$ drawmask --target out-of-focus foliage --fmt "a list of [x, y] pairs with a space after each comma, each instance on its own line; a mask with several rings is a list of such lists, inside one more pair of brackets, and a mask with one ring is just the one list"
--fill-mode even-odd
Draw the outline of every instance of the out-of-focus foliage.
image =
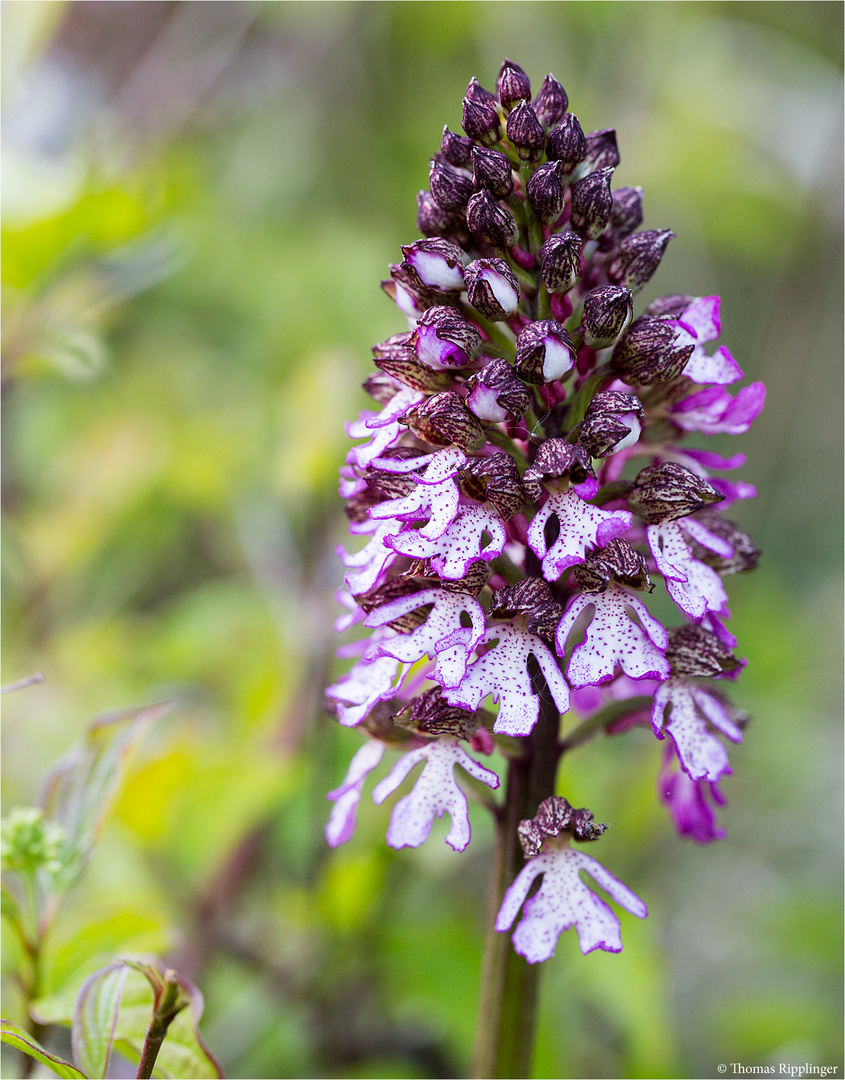
[[[205, 992], [204, 1037], [229, 1076], [435, 1077], [465, 1075], [474, 1024], [486, 897], [488, 822], [474, 813], [471, 852], [456, 857], [437, 834], [415, 854], [385, 848], [386, 812], [363, 801], [355, 839], [331, 855], [323, 845], [324, 793], [338, 782], [359, 740], [321, 715], [321, 689], [336, 670], [330, 636], [341, 524], [334, 482], [373, 343], [401, 329], [403, 320], [377, 286], [402, 243], [415, 239], [415, 201], [444, 123], [459, 128], [461, 94], [471, 74], [488, 86], [508, 54], [538, 82], [548, 70], [559, 76], [586, 131], [615, 125], [623, 157], [614, 182], [645, 187], [646, 226], [678, 233], [643, 301], [665, 292], [722, 293], [724, 338], [750, 378], [768, 382], [768, 408], [742, 446], [761, 496], [739, 513], [765, 554], [754, 576], [732, 582], [733, 626], [748, 662], [733, 696], [754, 717], [725, 788], [727, 840], [704, 849], [678, 842], [653, 793], [661, 748], [645, 730], [583, 747], [564, 771], [562, 793], [610, 823], [602, 858], [650, 904], [648, 921], [625, 920], [623, 954], [582, 956], [568, 934], [545, 969], [535, 1076], [705, 1076], [720, 1062], [840, 1064], [839, 624], [841, 325], [841, 5], [837, 3], [439, 3], [15, 3], [4, 6], [4, 669], [7, 682], [41, 669], [47, 680], [5, 699], [5, 804], [35, 805], [44, 775], [98, 711], [167, 698], [174, 704], [136, 750], [95, 854], [47, 943], [44, 994], [60, 994], [118, 956], [157, 952]], [[26, 1021], [10, 981], [5, 1010], [20, 1027]], [[3, 951], [7, 972], [20, 961], [13, 940]]]

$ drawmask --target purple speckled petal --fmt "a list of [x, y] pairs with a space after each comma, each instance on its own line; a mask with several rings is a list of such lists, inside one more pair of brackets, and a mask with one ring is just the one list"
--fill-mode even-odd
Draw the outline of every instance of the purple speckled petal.
[[715, 813], [706, 796], [718, 805], [723, 805], [725, 801], [716, 784], [706, 781], [694, 781], [682, 770], [677, 768], [677, 758], [670, 747], [665, 755], [658, 779], [658, 792], [661, 799], [667, 806], [680, 835], [694, 840], [701, 845], [725, 838], [725, 829], [718, 829]]
[[366, 546], [359, 552], [350, 554], [341, 546], [337, 546], [337, 553], [346, 567], [351, 569], [343, 578], [352, 595], [360, 595], [373, 587], [381, 574], [396, 557], [394, 552], [384, 544], [385, 537], [400, 528], [401, 524], [394, 520], [388, 520], [376, 526]]
[[529, 734], [537, 720], [539, 712], [539, 699], [534, 692], [527, 665], [529, 655], [533, 655], [540, 666], [555, 704], [561, 713], [566, 713], [570, 708], [569, 689], [551, 652], [540, 638], [513, 624], [503, 623], [488, 627], [478, 644], [498, 643], [476, 659], [468, 668], [465, 676], [456, 688], [445, 688], [444, 696], [450, 704], [474, 710], [489, 693], [500, 706], [493, 732], [516, 736]]
[[397, 693], [404, 680], [404, 675], [395, 682], [400, 665], [396, 659], [386, 656], [378, 656], [374, 659], [365, 658], [356, 664], [342, 680], [326, 689], [326, 696], [338, 702], [340, 724], [344, 726], [355, 726], [363, 720], [378, 701], [390, 699]]
[[708, 356], [703, 348], [696, 348], [683, 369], [683, 375], [696, 383], [707, 384], [729, 385], [741, 379], [744, 373], [727, 348], [721, 345], [712, 356]]
[[402, 389], [392, 398], [377, 415], [366, 409], [358, 419], [347, 424], [347, 432], [351, 438], [368, 438], [368, 442], [353, 448], [350, 452], [350, 456], [359, 467], [364, 468], [377, 458], [407, 430], [397, 420], [411, 408], [425, 397], [421, 392], [409, 389]]
[[[664, 655], [668, 639], [665, 630], [636, 596], [613, 582], [604, 593], [584, 593], [575, 596], [560, 621], [556, 631], [556, 646], [559, 656], [564, 655], [567, 640], [580, 613], [591, 603], [594, 607], [594, 616], [587, 628], [584, 639], [573, 651], [567, 671], [568, 683], [577, 688], [607, 682], [613, 678], [617, 663], [631, 679], [655, 678], [661, 681], [669, 677], [669, 664]], [[626, 608], [631, 608], [642, 622], [642, 628], [629, 617]]]
[[709, 611], [721, 611], [727, 603], [727, 596], [719, 574], [706, 564], [694, 558], [685, 540], [683, 528], [679, 522], [673, 521], [650, 525], [646, 529], [648, 543], [658, 569], [664, 577], [668, 592], [677, 605], [692, 619], [699, 620]]
[[[571, 490], [571, 488], [551, 495], [532, 520], [527, 533], [528, 544], [542, 562], [543, 575], [547, 581], [555, 581], [571, 566], [584, 561], [586, 550], [603, 546], [630, 529], [633, 520], [631, 512], [619, 510], [608, 511], [588, 504]], [[547, 550], [544, 532], [546, 523], [553, 513], [558, 519], [560, 527], [559, 536]]]
[[639, 918], [648, 916], [644, 902], [595, 860], [579, 851], [565, 847], [553, 849], [530, 860], [507, 891], [496, 922], [496, 929], [501, 932], [509, 929], [534, 879], [542, 871], [544, 879], [538, 892], [524, 904], [522, 919], [513, 936], [514, 949], [530, 963], [544, 962], [553, 955], [561, 933], [573, 926], [578, 934], [581, 951], [585, 955], [597, 948], [618, 953], [622, 948], [619, 918], [580, 878], [578, 870], [585, 870], [617, 902]]
[[463, 851], [469, 843], [470, 835], [467, 800], [454, 778], [454, 765], [461, 765], [477, 779], [495, 789], [500, 785], [498, 776], [470, 758], [455, 739], [445, 736], [436, 741], [414, 750], [400, 758], [388, 776], [377, 785], [373, 793], [374, 802], [380, 804], [395, 791], [416, 765], [424, 760], [425, 766], [412, 791], [397, 803], [392, 813], [387, 835], [387, 843], [395, 848], [420, 846], [428, 838], [435, 818], [447, 813], [451, 819], [451, 826], [445, 842], [456, 851]]
[[[696, 708], [699, 696], [695, 692], [697, 688], [681, 679], [671, 678], [656, 690], [652, 710], [652, 726], [658, 738], [664, 738], [664, 728], [673, 739], [682, 767], [692, 780], [716, 781], [730, 772], [728, 755], [724, 745], [709, 730]], [[671, 705], [669, 720], [665, 721], [665, 710]], [[706, 695], [701, 695], [709, 702], [713, 700]], [[734, 729], [740, 738], [742, 734]]]
[[697, 297], [684, 311], [680, 318], [692, 331], [700, 344], [708, 343], [718, 338], [721, 332], [720, 303], [720, 296]]
[[[410, 529], [386, 538], [385, 543], [399, 554], [414, 558], [432, 558], [433, 569], [443, 578], [450, 580], [459, 580], [464, 577], [470, 564], [481, 560], [489, 561], [502, 554], [507, 540], [507, 534], [504, 526], [497, 514], [487, 506], [469, 504], [464, 506], [443, 532], [434, 539], [426, 535], [427, 527], [419, 530]], [[490, 543], [483, 547], [485, 533], [492, 538]]]
[[370, 518], [379, 519], [394, 518], [403, 521], [414, 521], [428, 519], [419, 532], [424, 539], [433, 540], [442, 535], [454, 519], [459, 510], [460, 492], [454, 478], [459, 467], [466, 462], [466, 455], [455, 447], [437, 452], [429, 461], [422, 476], [413, 476], [418, 486], [406, 496], [380, 503], [370, 509]]
[[[425, 605], [434, 604], [425, 622], [411, 631], [391, 638], [380, 645], [380, 651], [403, 662], [412, 663], [427, 655], [432, 659], [438, 654], [439, 663], [433, 676], [445, 686], [456, 686], [465, 674], [469, 652], [474, 648], [484, 631], [484, 610], [476, 600], [465, 594], [445, 591], [439, 588], [433, 588], [398, 599], [378, 608], [367, 617], [365, 624], [370, 627], [382, 626]], [[461, 616], [465, 611], [470, 617], [472, 629], [461, 627]], [[457, 639], [455, 631], [462, 631]]]
[[385, 748], [383, 743], [372, 739], [362, 745], [353, 757], [343, 783], [337, 788], [327, 794], [326, 798], [335, 803], [325, 828], [325, 836], [328, 844], [332, 847], [336, 847], [348, 841], [355, 831], [357, 808], [361, 798], [363, 785], [368, 775], [381, 761]]

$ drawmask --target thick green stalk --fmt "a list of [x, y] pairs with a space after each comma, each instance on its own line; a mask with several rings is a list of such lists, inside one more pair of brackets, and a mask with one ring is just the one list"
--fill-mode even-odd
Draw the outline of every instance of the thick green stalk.
[[509, 933], [497, 933], [494, 923], [505, 892], [524, 864], [517, 833], [519, 822], [535, 815], [540, 802], [553, 794], [559, 751], [558, 745], [559, 713], [545, 690], [541, 697], [540, 716], [531, 735], [525, 741], [525, 754], [509, 763], [504, 806], [497, 820], [495, 859], [491, 877], [486, 948], [483, 968], [472, 1078], [517, 1078], [529, 1076], [535, 1036], [539, 965], [531, 965], [514, 952]]

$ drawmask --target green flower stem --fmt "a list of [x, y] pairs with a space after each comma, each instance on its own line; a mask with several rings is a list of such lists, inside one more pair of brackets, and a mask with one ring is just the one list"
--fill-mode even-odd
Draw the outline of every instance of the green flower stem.
[[504, 894], [522, 867], [523, 857], [517, 834], [519, 822], [534, 815], [540, 802], [553, 794], [559, 753], [558, 734], [560, 719], [557, 710], [544, 687], [539, 719], [526, 743], [524, 756], [512, 759], [508, 766], [505, 805], [497, 820], [495, 857], [491, 879], [487, 934], [472, 1074], [473, 1078], [517, 1078], [530, 1076], [535, 1033], [538, 992], [539, 965], [531, 965], [514, 952], [509, 933], [497, 933], [495, 922]]
[[160, 996], [154, 1003], [153, 1013], [145, 1034], [145, 1039], [135, 1080], [147, 1080], [151, 1077], [160, 1050], [170, 1025], [178, 1014], [188, 1003], [181, 994], [181, 988], [174, 972], [165, 972], [163, 986]]

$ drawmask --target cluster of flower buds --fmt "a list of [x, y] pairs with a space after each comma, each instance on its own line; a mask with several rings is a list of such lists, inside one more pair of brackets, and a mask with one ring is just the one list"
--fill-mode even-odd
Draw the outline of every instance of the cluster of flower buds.
[[[347, 570], [338, 631], [362, 624], [370, 635], [339, 650], [355, 663], [327, 693], [341, 725], [358, 727], [366, 737], [333, 801], [326, 837], [333, 846], [351, 837], [364, 782], [388, 749], [405, 751], [373, 793], [380, 804], [422, 763], [416, 785], [394, 805], [387, 836], [394, 848], [423, 844], [437, 815], [452, 818], [447, 843], [461, 852], [471, 840], [466, 796], [455, 780], [455, 766], [494, 790], [500, 777], [473, 757], [499, 749], [512, 758], [537, 723], [542, 698], [565, 718], [564, 748], [576, 728], [614, 735], [649, 721], [658, 740], [668, 739], [657, 787], [680, 832], [704, 843], [721, 836], [713, 806], [724, 801], [717, 785], [730, 771], [725, 743], [741, 741], [743, 721], [718, 687], [742, 668], [729, 629], [725, 577], [754, 567], [759, 552], [723, 511], [755, 489], [720, 476], [744, 460], [682, 445], [687, 434], [745, 433], [764, 405], [763, 384], [727, 391], [743, 374], [726, 347], [706, 348], [720, 335], [719, 297], [665, 296], [636, 314], [635, 296], [657, 270], [672, 232], [642, 230], [642, 189], [612, 186], [619, 155], [613, 129], [584, 133], [561, 85], [549, 74], [535, 97], [520, 66], [505, 60], [493, 95], [472, 79], [463, 102], [463, 136], [445, 129], [430, 171], [430, 189], [418, 195], [418, 226], [423, 238], [405, 247], [383, 288], [407, 318], [409, 328], [374, 347], [376, 369], [364, 386], [377, 405], [347, 426], [355, 444], [340, 472], [351, 532], [365, 546], [340, 554]], [[506, 895], [496, 929], [508, 930], [538, 873], [546, 876], [514, 935], [515, 948], [533, 963], [551, 957], [561, 930], [575, 924], [583, 951], [621, 948], [617, 917], [578, 877], [583, 868], [622, 906], [642, 918], [644, 903], [577, 847], [602, 835], [589, 813], [547, 798], [520, 831], [527, 863]], [[665, 628], [644, 602], [659, 580], [679, 609], [679, 626]]]

